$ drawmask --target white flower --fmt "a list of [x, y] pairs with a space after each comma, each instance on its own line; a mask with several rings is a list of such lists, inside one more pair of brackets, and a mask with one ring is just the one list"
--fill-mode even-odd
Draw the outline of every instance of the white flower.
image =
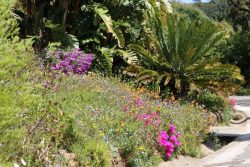
[[25, 159], [21, 159], [21, 163], [25, 166], [27, 165], [25, 161], [23, 160]]
[[14, 167], [20, 167], [18, 164], [14, 163]]

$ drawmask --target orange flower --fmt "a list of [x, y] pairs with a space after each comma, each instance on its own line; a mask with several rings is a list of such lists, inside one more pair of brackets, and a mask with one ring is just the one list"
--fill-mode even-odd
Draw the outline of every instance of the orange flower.
[[173, 94], [170, 98], [171, 101], [175, 101], [175, 98]]
[[154, 97], [154, 99], [159, 99], [159, 95], [157, 94], [155, 94]]

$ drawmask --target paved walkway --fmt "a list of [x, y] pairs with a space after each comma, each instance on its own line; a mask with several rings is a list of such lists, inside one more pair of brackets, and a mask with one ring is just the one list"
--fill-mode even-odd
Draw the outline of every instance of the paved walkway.
[[237, 105], [244, 107], [250, 107], [250, 96], [232, 96], [232, 98], [235, 98], [237, 102]]
[[[238, 131], [238, 135], [237, 139], [223, 148], [215, 153], [199, 161], [195, 166], [196, 167], [250, 167], [250, 120], [248, 119], [245, 123], [245, 125]], [[244, 111], [249, 117], [250, 111], [250, 97], [244, 96], [240, 97], [238, 96], [234, 96], [237, 102], [237, 104], [236, 108], [239, 110], [244, 110]]]

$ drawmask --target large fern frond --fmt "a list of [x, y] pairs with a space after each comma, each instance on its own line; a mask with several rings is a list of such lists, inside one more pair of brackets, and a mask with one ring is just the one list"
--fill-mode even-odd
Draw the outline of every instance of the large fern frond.
[[159, 67], [160, 65], [155, 56], [153, 56], [148, 52], [150, 51], [148, 51], [141, 46], [136, 44], [130, 44], [128, 47], [132, 50], [136, 52], [137, 53], [139, 58], [143, 61], [145, 61], [141, 63], [145, 64], [149, 65], [147, 66]]
[[105, 24], [107, 28], [107, 32], [112, 34], [117, 41], [118, 42], [118, 46], [122, 48], [125, 44], [125, 40], [122, 32], [120, 29], [113, 26], [113, 21], [111, 17], [108, 13], [108, 9], [104, 7], [96, 6], [94, 9], [94, 11], [98, 14]]
[[138, 63], [138, 59], [135, 52], [131, 51], [132, 50], [124, 51], [126, 50], [117, 49], [117, 50], [120, 54], [124, 61], [125, 60], [128, 64], [133, 65], [134, 65]]
[[112, 71], [113, 57], [112, 58], [113, 53], [112, 55], [113, 50], [112, 49], [101, 47], [103, 48], [98, 49], [101, 51], [101, 55], [99, 57], [99, 61], [101, 61], [100, 64], [104, 67], [102, 67], [106, 72], [108, 76], [111, 76], [112, 75]]

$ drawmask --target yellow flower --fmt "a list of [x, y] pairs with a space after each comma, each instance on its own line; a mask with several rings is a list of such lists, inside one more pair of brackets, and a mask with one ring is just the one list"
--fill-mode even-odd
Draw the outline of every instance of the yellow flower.
[[136, 149], [140, 150], [144, 150], [144, 148], [145, 147], [141, 146]]
[[92, 124], [93, 128], [97, 128], [97, 127], [95, 123]]
[[104, 134], [102, 131], [101, 131], [99, 131], [99, 136], [102, 136], [103, 138]]

